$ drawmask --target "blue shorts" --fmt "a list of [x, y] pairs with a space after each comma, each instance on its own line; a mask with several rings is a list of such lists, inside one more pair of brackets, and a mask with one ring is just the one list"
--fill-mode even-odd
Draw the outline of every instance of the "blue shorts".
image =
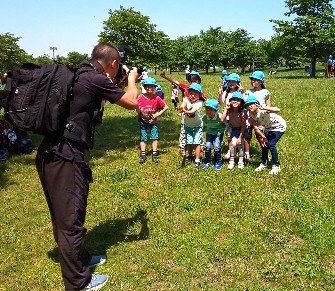
[[147, 123], [143, 121], [140, 121], [140, 141], [143, 142], [147, 142], [148, 140], [148, 138], [147, 131], [150, 130], [150, 139], [153, 140], [158, 140], [158, 128], [156, 123], [154, 124]]
[[186, 144], [191, 145], [199, 145], [201, 144], [202, 132], [202, 127], [194, 127], [192, 128], [185, 125], [184, 126], [184, 127], [186, 135]]
[[[239, 138], [240, 132], [241, 134], [241, 129], [243, 128], [239, 127], [241, 128], [232, 128], [230, 127], [227, 131], [227, 136], [228, 140], [231, 140], [233, 138]], [[246, 138], [248, 136], [249, 128], [246, 127], [245, 130], [244, 134], [242, 138]]]

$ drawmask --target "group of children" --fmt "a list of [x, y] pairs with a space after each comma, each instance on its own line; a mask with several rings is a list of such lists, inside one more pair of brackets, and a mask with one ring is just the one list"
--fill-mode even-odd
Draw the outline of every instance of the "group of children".
[[[222, 168], [223, 161], [221, 145], [225, 134], [228, 141], [228, 150], [224, 157], [229, 160], [228, 171], [235, 167], [235, 158], [238, 153], [237, 168], [243, 169], [246, 162], [250, 160], [250, 144], [253, 129], [262, 149], [262, 158], [261, 163], [254, 171], [260, 171], [267, 168], [269, 160], [268, 154], [270, 150], [272, 158], [272, 168], [269, 174], [277, 174], [281, 171], [276, 144], [286, 130], [286, 121], [276, 113], [281, 109], [271, 106], [269, 91], [264, 86], [265, 75], [260, 71], [253, 72], [250, 78], [252, 88], [246, 91], [240, 83], [240, 76], [236, 73], [229, 74], [223, 69], [222, 74], [222, 83], [219, 87], [217, 99], [208, 99], [202, 90], [200, 73], [192, 71], [187, 75], [188, 85], [167, 76], [163, 72], [159, 75], [173, 84], [171, 100], [178, 114], [181, 118], [181, 126], [179, 142], [180, 154], [185, 157], [185, 164], [194, 163], [196, 169], [207, 169], [213, 164], [214, 169], [218, 170]], [[150, 130], [152, 143], [152, 161], [158, 163], [157, 153], [158, 141], [158, 135], [157, 118], [169, 109], [166, 103], [154, 92], [157, 86], [155, 78], [150, 77], [143, 80], [142, 85], [147, 93], [139, 95], [139, 105], [138, 109], [140, 126], [140, 163], [144, 163], [146, 159], [146, 145], [148, 141], [147, 131]], [[178, 87], [182, 93], [182, 104], [178, 105]], [[201, 154], [203, 150], [205, 155], [202, 167], [201, 165]], [[205, 115], [200, 114], [204, 101]], [[223, 105], [223, 111], [219, 113], [219, 105]], [[203, 135], [204, 128], [206, 135], [205, 142]]]

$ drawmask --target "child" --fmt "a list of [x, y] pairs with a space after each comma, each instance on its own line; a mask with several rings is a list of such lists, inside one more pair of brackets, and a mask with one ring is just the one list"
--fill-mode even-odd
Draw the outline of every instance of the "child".
[[[266, 89], [264, 84], [265, 76], [263, 72], [261, 71], [254, 71], [250, 77], [252, 89], [246, 91], [245, 94], [245, 100], [247, 99], [249, 95], [251, 95], [255, 96], [258, 100], [260, 104], [268, 106], [271, 106], [270, 96], [270, 92]], [[248, 135], [245, 140], [245, 158], [248, 162], [250, 159], [250, 144], [252, 137], [252, 128], [250, 125], [249, 119], [248, 118], [247, 123]], [[256, 133], [256, 138], [259, 139], [259, 137]]]
[[210, 167], [212, 158], [211, 154], [212, 144], [214, 148], [214, 169], [220, 170], [222, 166], [221, 145], [225, 128], [225, 123], [221, 121], [221, 113], [218, 113], [218, 101], [214, 99], [208, 99], [205, 104], [205, 108], [206, 112], [202, 119], [203, 123], [203, 126], [206, 126], [206, 141], [205, 160], [202, 169], [206, 169]]
[[202, 119], [200, 114], [202, 106], [202, 102], [200, 98], [202, 91], [201, 85], [193, 83], [189, 86], [188, 90], [189, 96], [184, 98], [181, 106], [177, 107], [178, 111], [184, 114], [185, 118], [184, 121], [184, 125], [186, 136], [186, 141], [188, 153], [188, 156], [186, 157], [185, 164], [189, 164], [193, 159], [193, 150], [195, 150], [195, 168], [198, 169], [200, 168], [200, 158], [201, 150], [200, 143], [201, 145], [202, 127]]
[[228, 75], [227, 77], [227, 72], [226, 70], [222, 70], [221, 75], [222, 73], [221, 80], [221, 85], [224, 91], [225, 90], [226, 90], [228, 86], [227, 79]]
[[[224, 103], [228, 104], [231, 97], [233, 93], [238, 91], [239, 92], [244, 93], [245, 89], [243, 87], [240, 83], [240, 76], [236, 73], [232, 73], [228, 75], [226, 79], [228, 84], [226, 90], [224, 91], [222, 85], [219, 89], [218, 93], [219, 95], [218, 100], [219, 104], [224, 104]], [[230, 149], [231, 145], [232, 144], [228, 143], [228, 150], [225, 156], [225, 159], [230, 159]], [[229, 116], [226, 121], [226, 133], [230, 132], [229, 131]]]
[[175, 109], [177, 109], [178, 103], [179, 103], [178, 94], [178, 88], [177, 90], [178, 86], [176, 84], [172, 83], [172, 87], [173, 87], [171, 96], [171, 100], [173, 104]]
[[156, 96], [157, 96], [161, 98], [163, 101], [165, 96], [163, 91], [162, 90], [162, 86], [158, 85], [157, 84], [156, 90], [156, 94], [155, 92]]
[[[189, 95], [187, 88], [188, 89], [190, 83], [191, 84], [195, 84], [193, 83], [200, 84], [201, 82], [201, 78], [199, 73], [195, 71], [191, 71], [193, 72], [190, 72], [187, 79], [189, 83], [189, 84], [186, 84], [180, 82], [167, 76], [166, 76], [165, 72], [161, 72], [160, 76], [169, 81], [177, 85], [181, 91], [182, 93], [182, 97], [188, 97]], [[184, 129], [184, 116], [185, 115], [181, 114], [181, 127], [179, 141], [179, 152], [181, 156], [185, 156], [186, 154], [185, 148], [186, 144], [186, 137]], [[201, 92], [201, 97], [199, 98], [203, 101], [207, 100], [207, 98], [203, 92]], [[204, 146], [203, 141], [203, 136], [201, 133], [201, 146]]]
[[158, 163], [157, 151], [158, 145], [158, 133], [157, 118], [165, 112], [168, 108], [165, 102], [159, 97], [154, 94], [155, 89], [157, 85], [154, 78], [149, 77], [144, 80], [142, 84], [147, 93], [139, 95], [138, 100], [138, 107], [137, 112], [139, 113], [140, 131], [140, 156], [139, 163], [143, 164], [146, 160], [146, 144], [148, 140], [147, 131], [150, 130], [152, 143], [152, 160], [154, 163]]
[[[268, 160], [268, 151], [270, 150], [272, 157], [273, 164], [272, 169], [268, 174], [276, 175], [281, 171], [280, 166], [276, 145], [279, 140], [286, 130], [286, 121], [280, 116], [276, 113], [281, 110], [277, 107], [272, 107], [260, 104], [257, 98], [253, 95], [249, 95], [246, 101], [245, 105], [250, 114], [252, 125], [256, 133], [260, 135], [260, 140], [262, 148], [262, 161], [260, 165], [255, 170], [256, 172], [261, 171], [267, 168]], [[264, 126], [264, 133], [260, 130], [259, 130], [258, 126]]]
[[230, 158], [228, 166], [228, 170], [232, 170], [235, 164], [234, 160], [237, 146], [239, 149], [239, 155], [238, 168], [243, 170], [244, 166], [243, 158], [244, 160], [244, 142], [246, 125], [247, 113], [244, 108], [244, 104], [245, 104], [243, 95], [241, 92], [235, 91], [232, 95], [224, 109], [221, 118], [221, 120], [223, 123], [226, 119], [226, 117], [229, 117], [229, 130], [227, 136], [229, 141], [230, 147]]
[[148, 76], [148, 71], [147, 67], [143, 67], [142, 72], [142, 74], [138, 77], [138, 81], [140, 81], [141, 85], [140, 84], [142, 94], [145, 94], [146, 92], [143, 85], [143, 81], [150, 76]]

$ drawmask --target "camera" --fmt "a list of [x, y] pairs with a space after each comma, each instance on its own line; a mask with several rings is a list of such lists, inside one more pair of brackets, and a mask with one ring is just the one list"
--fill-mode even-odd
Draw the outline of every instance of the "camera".
[[[124, 66], [126, 62], [129, 54], [130, 54], [131, 50], [128, 46], [124, 45], [122, 45], [118, 47], [118, 49], [120, 57], [120, 62], [117, 75], [114, 78], [116, 85], [120, 86], [125, 85], [126, 87], [127, 83], [127, 74], [123, 69], [123, 64]], [[143, 70], [138, 68], [137, 67], [137, 72], [140, 76], [142, 74]], [[132, 68], [133, 67], [126, 65], [130, 71]]]

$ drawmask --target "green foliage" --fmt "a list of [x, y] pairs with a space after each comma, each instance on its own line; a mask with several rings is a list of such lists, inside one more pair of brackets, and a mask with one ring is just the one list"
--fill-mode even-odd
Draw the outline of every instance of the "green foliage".
[[4, 34], [0, 34], [0, 72], [6, 72], [12, 69], [13, 67], [18, 65], [28, 60], [29, 60], [29, 56], [25, 53], [25, 51], [18, 46], [17, 42], [18, 42], [20, 38], [19, 37], [15, 37], [11, 34], [10, 33], [6, 33]]
[[[310, 80], [303, 69], [289, 70], [279, 69], [276, 75], [266, 75], [265, 86], [270, 91], [272, 104], [281, 108], [280, 114], [287, 122], [288, 128], [278, 144], [282, 172], [276, 176], [270, 176], [267, 171], [259, 173], [253, 171], [260, 161], [260, 148], [256, 139], [252, 139], [252, 161], [242, 170], [235, 168], [228, 172], [226, 162], [220, 172], [213, 169], [196, 171], [192, 165], [184, 167], [178, 152], [180, 121], [169, 99], [171, 84], [158, 76], [154, 76], [163, 88], [169, 109], [159, 120], [159, 165], [149, 160], [144, 165], [139, 164], [139, 128], [135, 112], [125, 110], [115, 105], [106, 104], [103, 125], [97, 128], [96, 142], [91, 161], [94, 178], [90, 188], [86, 224], [88, 230], [86, 244], [92, 254], [107, 254], [107, 262], [96, 269], [95, 273], [107, 273], [110, 278], [105, 290], [330, 290], [335, 289], [334, 238], [335, 212], [335, 180], [333, 171], [335, 126], [333, 119], [335, 104], [332, 93], [335, 89], [334, 79], [324, 79], [322, 65], [316, 69], [318, 78]], [[0, 207], [2, 211], [0, 218], [1, 235], [0, 240], [0, 290], [62, 290], [62, 279], [59, 265], [54, 254], [55, 246], [48, 209], [34, 164], [35, 153], [25, 156], [13, 156], [0, 163]], [[216, 98], [221, 73], [202, 75], [203, 90], [208, 97]], [[249, 75], [240, 77], [243, 87], [250, 88]], [[184, 82], [184, 74], [173, 73], [173, 78]], [[223, 152], [228, 148], [226, 138], [223, 143]], [[32, 135], [37, 145], [41, 137]]]

